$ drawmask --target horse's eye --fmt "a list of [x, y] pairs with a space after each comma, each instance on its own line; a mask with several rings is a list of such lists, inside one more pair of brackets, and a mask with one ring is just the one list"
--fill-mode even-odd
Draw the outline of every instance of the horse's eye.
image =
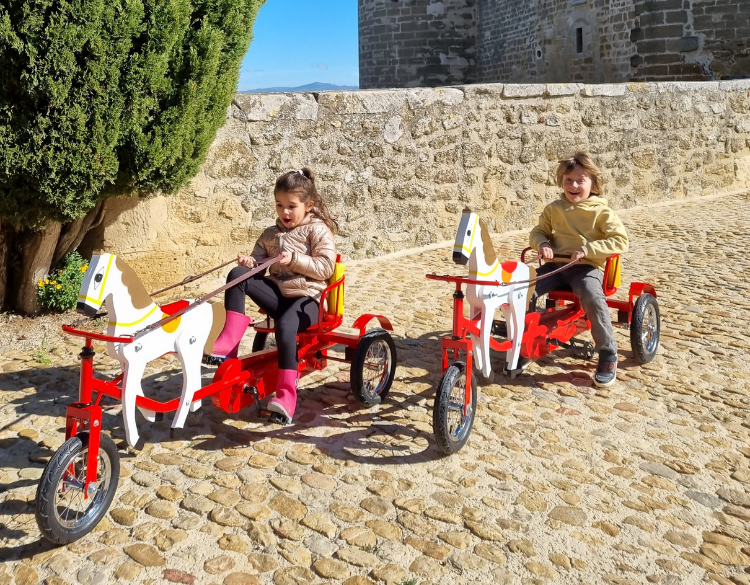
[[103, 278], [103, 274], [100, 273], [96, 275], [94, 280], [98, 283], [102, 282]]
[[468, 230], [467, 232], [467, 236], [470, 236], [471, 234], [471, 230]]

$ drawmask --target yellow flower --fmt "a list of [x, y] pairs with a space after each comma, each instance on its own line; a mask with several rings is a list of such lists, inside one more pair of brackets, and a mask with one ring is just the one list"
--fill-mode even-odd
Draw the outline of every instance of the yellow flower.
[[62, 288], [61, 285], [58, 284], [56, 287], [57, 290], [58, 288], [58, 290]]
[[87, 271], [88, 267], [88, 265], [86, 265], [81, 267], [80, 266], [80, 271], [84, 273]]
[[56, 281], [52, 281], [51, 283], [52, 285], [56, 285], [57, 284]]
[[63, 271], [61, 270], [59, 270], [59, 275], [61, 276], [63, 275]]
[[38, 286], [41, 287], [45, 284], [44, 283], [41, 279], [38, 282]]
[[44, 284], [49, 284], [49, 280], [47, 279], [45, 279]]

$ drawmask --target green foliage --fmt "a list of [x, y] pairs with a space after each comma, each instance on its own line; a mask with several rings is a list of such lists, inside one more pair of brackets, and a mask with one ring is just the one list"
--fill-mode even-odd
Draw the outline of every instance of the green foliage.
[[78, 295], [88, 264], [77, 252], [72, 252], [65, 257], [59, 266], [44, 279], [37, 282], [37, 293], [41, 306], [49, 310], [62, 311], [75, 307]]
[[197, 171], [216, 132], [222, 124], [236, 86], [240, 65], [249, 45], [255, 16], [264, 0], [36, 0], [6, 0], [0, 4], [0, 70], [4, 79], [0, 87], [0, 216], [20, 227], [38, 227], [47, 218], [68, 221], [81, 217], [102, 198], [116, 194], [159, 190], [172, 193], [187, 182]]
[[41, 343], [40, 348], [34, 352], [34, 357], [38, 363], [43, 364], [50, 364], [51, 362], [48, 356], [49, 352], [49, 349], [46, 344], [46, 336], [43, 336]]

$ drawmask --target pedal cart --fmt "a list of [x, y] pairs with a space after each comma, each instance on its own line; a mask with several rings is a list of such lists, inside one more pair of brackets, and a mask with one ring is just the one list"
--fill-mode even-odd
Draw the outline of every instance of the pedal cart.
[[[258, 268], [191, 304], [187, 301], [161, 306], [163, 318], [131, 335], [104, 335], [63, 326], [64, 332], [84, 339], [81, 361], [79, 400], [67, 407], [66, 441], [51, 458], [40, 479], [36, 499], [36, 519], [42, 535], [55, 544], [67, 544], [88, 534], [107, 512], [117, 489], [120, 470], [118, 450], [111, 438], [101, 432], [102, 416], [101, 400], [104, 395], [122, 401], [124, 410], [128, 391], [124, 382], [125, 371], [111, 381], [94, 376], [92, 341], [103, 341], [118, 349], [142, 346], [144, 354], [153, 331], [174, 331], [179, 318], [228, 287], [277, 261], [278, 257], [264, 263]], [[343, 322], [344, 282], [343, 267], [338, 257], [333, 278], [321, 298], [326, 299], [317, 324], [298, 335], [299, 372], [303, 375], [325, 368], [330, 360], [351, 363], [351, 388], [358, 399], [368, 406], [378, 404], [387, 397], [395, 375], [397, 350], [389, 333], [392, 327], [388, 319], [380, 315], [366, 314], [357, 318], [351, 327], [359, 332], [350, 334], [337, 331]], [[204, 398], [210, 398], [215, 407], [228, 414], [255, 404], [260, 415], [259, 402], [274, 392], [277, 374], [277, 351], [275, 347], [257, 350], [274, 330], [271, 323], [264, 321], [255, 324], [257, 331], [253, 353], [224, 361], [217, 369], [210, 384], [198, 389], [181, 405], [184, 396], [160, 403], [141, 394], [135, 396], [135, 406], [158, 417], [186, 406], [194, 410]], [[112, 262], [113, 255], [106, 266], [84, 281], [100, 282], [99, 302], [104, 297], [111, 298], [104, 289], [107, 279], [113, 280], [114, 267], [123, 265], [122, 261]], [[334, 346], [344, 346], [344, 358], [332, 357], [327, 351]], [[200, 362], [187, 364], [185, 356], [180, 353], [185, 378], [189, 366], [200, 368]], [[178, 353], [196, 342], [195, 336], [186, 337], [185, 348], [177, 348]], [[380, 328], [365, 330], [372, 319], [379, 321]], [[191, 277], [175, 286], [189, 282], [216, 269]], [[97, 270], [93, 259], [89, 271]], [[111, 306], [106, 304], [111, 318]]]
[[[473, 368], [476, 364], [475, 344], [480, 335], [480, 318], [465, 318], [463, 286], [495, 286], [501, 289], [510, 285], [506, 275], [513, 271], [518, 262], [501, 263], [503, 281], [494, 281], [478, 278], [487, 274], [480, 271], [470, 272], [471, 278], [431, 274], [425, 275], [428, 279], [453, 283], [456, 287], [453, 296], [453, 321], [451, 334], [442, 339], [442, 377], [436, 392], [433, 414], [433, 428], [440, 449], [447, 455], [459, 451], [469, 438], [476, 410], [477, 388]], [[561, 347], [570, 350], [573, 355], [587, 359], [594, 358], [594, 346], [589, 342], [574, 338], [591, 327], [577, 297], [570, 291], [549, 292], [545, 308], [526, 312], [524, 303], [525, 322], [520, 342], [520, 356], [533, 361]], [[631, 346], [636, 361], [641, 364], [652, 361], [658, 348], [660, 331], [660, 316], [654, 287], [648, 283], [631, 282], [627, 301], [612, 298], [620, 284], [620, 255], [613, 255], [607, 259], [603, 284], [608, 306], [617, 310], [617, 320], [612, 324], [630, 329]], [[489, 348], [499, 352], [511, 352], [513, 343], [511, 327], [505, 322], [493, 320]], [[477, 246], [463, 243], [458, 240], [454, 249], [454, 262], [463, 263], [459, 258], [462, 249], [468, 262], [468, 253], [473, 255]], [[471, 233], [472, 229], [466, 229], [466, 211], [458, 234]], [[521, 368], [504, 372], [512, 379], [521, 372]], [[522, 265], [530, 248], [525, 248], [520, 257]], [[474, 220], [474, 231], [480, 231], [483, 224]], [[522, 283], [534, 282], [533, 276]]]

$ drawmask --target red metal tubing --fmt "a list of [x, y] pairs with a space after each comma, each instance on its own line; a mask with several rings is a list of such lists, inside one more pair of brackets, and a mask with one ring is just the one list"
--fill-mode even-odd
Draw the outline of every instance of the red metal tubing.
[[91, 339], [100, 341], [120, 343], [131, 343], [135, 339], [131, 336], [120, 336], [116, 337], [84, 331], [78, 330], [68, 325], [63, 325], [63, 331], [73, 336], [83, 337], [90, 340]]
[[478, 285], [499, 286], [506, 286], [513, 283], [501, 283], [497, 281], [491, 281], [479, 280], [461, 277], [457, 277], [446, 275], [426, 274], [425, 277], [432, 280]]

